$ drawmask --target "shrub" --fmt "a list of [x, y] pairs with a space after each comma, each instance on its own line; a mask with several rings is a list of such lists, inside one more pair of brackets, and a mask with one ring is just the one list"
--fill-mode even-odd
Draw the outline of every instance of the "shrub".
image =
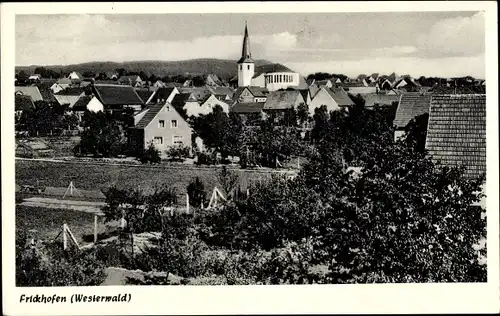
[[142, 154], [140, 158], [141, 163], [150, 163], [154, 164], [155, 163], [159, 163], [161, 160], [160, 154], [159, 150], [155, 148], [154, 143], [150, 142], [147, 148]]
[[201, 181], [199, 177], [196, 177], [193, 182], [192, 180], [187, 187], [187, 190], [189, 198], [190, 205], [194, 206], [195, 207], [200, 207], [202, 203], [205, 203], [206, 199], [206, 194], [203, 182]]
[[179, 161], [181, 162], [188, 158], [190, 154], [191, 149], [187, 146], [181, 145], [174, 145], [176, 146], [172, 146], [166, 151], [166, 155], [173, 161]]
[[216, 158], [215, 156], [205, 152], [200, 152], [197, 157], [196, 164], [199, 165], [212, 165], [216, 164]]

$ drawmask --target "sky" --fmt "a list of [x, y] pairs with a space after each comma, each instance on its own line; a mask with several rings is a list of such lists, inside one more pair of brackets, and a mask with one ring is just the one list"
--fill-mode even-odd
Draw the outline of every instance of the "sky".
[[320, 71], [355, 76], [359, 74], [386, 73], [449, 77], [470, 75], [479, 78], [485, 78], [485, 20], [483, 12], [365, 12], [345, 13], [302, 13], [230, 14], [161, 14], [51, 15], [17, 15], [15, 24], [16, 56], [16, 65], [63, 65], [94, 61], [117, 61], [160, 60], [171, 61], [204, 58], [239, 59], [246, 20], [248, 24], [252, 57], [281, 63], [304, 75]]

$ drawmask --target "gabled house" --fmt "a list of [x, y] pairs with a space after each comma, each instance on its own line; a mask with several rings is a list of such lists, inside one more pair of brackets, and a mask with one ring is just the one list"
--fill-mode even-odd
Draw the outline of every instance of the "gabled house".
[[211, 86], [215, 87], [219, 86], [223, 86], [223, 84], [221, 80], [214, 74], [208, 74], [205, 79], [205, 82], [206, 86]]
[[157, 89], [160, 88], [165, 88], [166, 86], [164, 82], [160, 80], [157, 80], [153, 85], [153, 87]]
[[33, 101], [33, 102], [42, 101], [43, 97], [39, 90], [37, 86], [15, 86], [15, 95], [25, 95], [30, 96]]
[[61, 105], [67, 104], [71, 109], [78, 100], [79, 98], [85, 95], [85, 89], [80, 87], [72, 87], [63, 90], [56, 94], [54, 94], [54, 96], [58, 103]]
[[230, 107], [230, 112], [238, 114], [242, 120], [243, 124], [251, 125], [255, 122], [261, 121], [263, 119], [264, 115], [263, 109], [265, 105], [265, 102], [243, 102], [241, 103], [236, 103]]
[[127, 76], [122, 76], [117, 79], [118, 83], [122, 85], [127, 85], [135, 87], [140, 86], [142, 86], [143, 81], [142, 80], [140, 76], [134, 75], [129, 75]]
[[73, 71], [73, 72], [70, 73], [67, 77], [68, 79], [73, 80], [80, 80], [80, 81], [84, 79], [83, 75], [82, 75], [78, 72]]
[[476, 178], [482, 174], [486, 173], [486, 94], [464, 94], [462, 95], [438, 95], [432, 96], [430, 109], [426, 143], [426, 148], [430, 157], [435, 161], [447, 166], [453, 167], [457, 167], [462, 165], [466, 167], [465, 176], [472, 178]]
[[28, 80], [32, 83], [35, 83], [40, 81], [42, 77], [40, 74], [36, 74], [29, 76]]
[[92, 112], [97, 112], [104, 111], [104, 107], [102, 103], [94, 96], [89, 95], [85, 95], [81, 97], [80, 97], [76, 103], [72, 106], [71, 111], [75, 113], [78, 117], [80, 121], [81, 121], [85, 111], [88, 110]]
[[394, 89], [400, 89], [404, 88], [405, 90], [409, 92], [416, 91], [419, 86], [421, 85], [416, 82], [410, 77], [403, 77], [394, 83], [393, 86]]
[[[155, 90], [146, 89], [140, 88], [136, 88], [135, 90], [144, 103], [145, 105], [153, 103], [152, 100], [156, 92]], [[155, 101], [154, 103], [156, 103]]]
[[258, 87], [252, 86], [245, 87], [241, 87], [237, 89], [235, 93], [233, 98], [233, 102], [238, 103], [258, 103], [265, 102], [267, 98], [269, 91], [265, 88]]
[[316, 108], [318, 108], [324, 105], [327, 107], [328, 112], [336, 110], [349, 106], [354, 105], [354, 103], [349, 97], [347, 93], [344, 89], [340, 88], [328, 88], [322, 87], [316, 94], [312, 99], [309, 108], [310, 114], [313, 115]]
[[40, 82], [35, 85], [37, 86], [39, 90], [43, 100], [49, 103], [52, 103], [57, 102], [56, 97], [55, 99], [54, 94], [50, 88], [51, 87], [50, 82]]
[[212, 93], [209, 87], [192, 87], [190, 88], [179, 88], [180, 93], [190, 93], [195, 97], [197, 101], [201, 102], [207, 98]]
[[218, 98], [214, 95], [210, 94], [206, 99], [201, 102], [198, 108], [194, 107], [185, 107], [188, 116], [193, 116], [191, 115], [197, 116], [201, 114], [205, 115], [210, 113], [212, 112], [214, 107], [217, 105], [221, 106], [223, 110], [225, 113], [229, 113], [229, 104]]
[[[57, 81], [57, 85], [63, 89], [65, 89], [71, 86], [72, 84], [72, 80], [68, 78], [62, 78]], [[56, 93], [58, 92], [53, 92]]]
[[179, 89], [175, 87], [171, 87], [169, 88], [166, 87], [162, 88], [158, 88], [153, 96], [151, 100], [151, 103], [166, 103], [164, 102], [172, 103], [172, 101], [175, 96], [176, 95], [180, 93]]
[[64, 90], [64, 88], [56, 82], [57, 83], [55, 83], [50, 86], [50, 90], [51, 90], [53, 94], [60, 92], [60, 91]]
[[381, 90], [392, 90], [393, 88], [393, 83], [387, 78], [383, 80], [382, 80], [379, 86]]
[[35, 107], [34, 103], [32, 99], [29, 95], [15, 94], [15, 121], [17, 122], [21, 116], [23, 112], [30, 109], [34, 109]]
[[124, 85], [94, 84], [92, 88], [92, 92], [103, 105], [106, 111], [121, 110], [128, 108], [132, 108], [136, 112], [141, 111], [144, 105], [143, 101], [132, 86]]
[[222, 87], [208, 87], [208, 89], [212, 94], [217, 95], [225, 95], [227, 96], [226, 100], [232, 100], [234, 96], [235, 92], [236, 91], [232, 88], [228, 87], [224, 87], [220, 86]]
[[165, 152], [170, 146], [181, 145], [191, 147], [192, 129], [186, 121], [170, 103], [154, 104], [148, 106], [136, 116], [135, 122], [135, 126], [129, 130], [129, 145], [138, 155], [142, 150], [146, 149], [151, 142], [154, 144], [155, 148], [159, 150], [163, 157]]
[[374, 82], [376, 82], [377, 81], [379, 77], [379, 73], [372, 73], [368, 78], [368, 80], [367, 81], [371, 83]]
[[199, 101], [196, 99], [192, 93], [179, 93], [174, 96], [172, 100], [171, 104], [183, 117], [184, 115], [186, 120], [189, 116], [187, 112], [187, 109], [195, 109], [194, 112], [198, 112], [200, 105]]
[[266, 113], [282, 113], [287, 110], [293, 107], [295, 110], [301, 104], [305, 104], [307, 100], [304, 100], [302, 93], [298, 90], [285, 90], [283, 91], [273, 91], [268, 94], [267, 99], [264, 105], [263, 111]]
[[396, 111], [395, 118], [393, 124], [395, 127], [395, 140], [399, 138], [404, 132], [405, 128], [410, 121], [418, 116], [429, 113], [430, 104], [431, 100], [431, 94], [411, 93], [405, 93], [400, 96], [399, 104]]

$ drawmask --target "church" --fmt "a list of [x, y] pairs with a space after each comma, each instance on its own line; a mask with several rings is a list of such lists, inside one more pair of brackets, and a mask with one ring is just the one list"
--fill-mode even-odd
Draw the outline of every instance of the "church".
[[238, 88], [249, 87], [256, 87], [267, 90], [269, 92], [280, 90], [285, 90], [289, 88], [298, 89], [307, 89], [307, 84], [304, 77], [299, 74], [280, 64], [269, 64], [257, 67], [255, 67], [255, 63], [252, 57], [250, 49], [250, 41], [247, 24], [245, 28], [243, 41], [241, 58], [237, 61], [238, 69]]

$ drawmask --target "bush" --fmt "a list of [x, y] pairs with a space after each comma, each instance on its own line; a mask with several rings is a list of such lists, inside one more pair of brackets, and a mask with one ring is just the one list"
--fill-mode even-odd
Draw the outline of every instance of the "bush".
[[216, 157], [213, 155], [209, 154], [205, 152], [200, 152], [197, 157], [196, 164], [199, 165], [212, 165], [216, 164]]
[[201, 181], [199, 177], [195, 177], [194, 181], [190, 182], [188, 186], [187, 185], [187, 190], [189, 198], [190, 205], [194, 206], [195, 207], [200, 207], [202, 203], [206, 203], [206, 194], [203, 182]]
[[176, 146], [172, 146], [166, 151], [166, 155], [173, 161], [178, 161], [182, 162], [183, 161], [190, 156], [190, 149], [188, 146], [180, 145], [174, 145]]
[[155, 163], [159, 163], [161, 160], [160, 154], [159, 150], [155, 148], [154, 144], [151, 141], [148, 147], [145, 151], [144, 151], [140, 157], [141, 164], [142, 163], [150, 163], [154, 164]]

